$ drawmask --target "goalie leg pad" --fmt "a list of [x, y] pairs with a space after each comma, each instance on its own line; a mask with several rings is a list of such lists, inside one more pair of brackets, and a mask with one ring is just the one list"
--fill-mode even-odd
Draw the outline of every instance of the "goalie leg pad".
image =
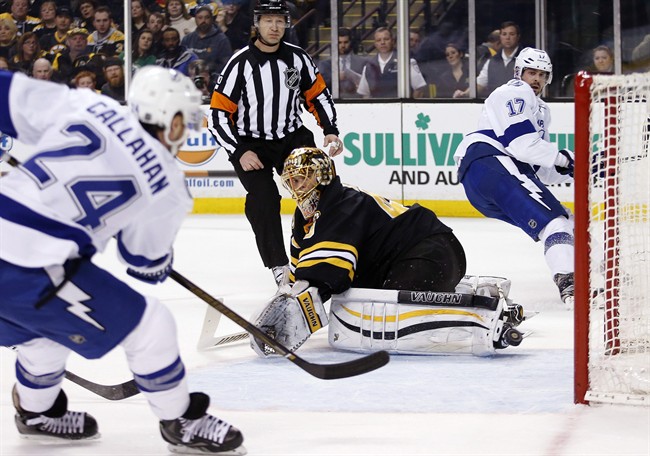
[[472, 307], [448, 307], [424, 305], [402, 304], [394, 302], [379, 302], [372, 300], [346, 300], [337, 295], [332, 297], [329, 333], [329, 343], [335, 348], [365, 352], [384, 350], [394, 354], [435, 354], [439, 355], [460, 354], [472, 354], [478, 356], [489, 356], [495, 353], [495, 341], [500, 340], [504, 322], [500, 317], [503, 311], [504, 299], [500, 300], [496, 310]]
[[[297, 349], [315, 332], [328, 324], [328, 316], [316, 287], [310, 287], [307, 282], [299, 281], [292, 287], [290, 293], [278, 293], [266, 304], [257, 317], [253, 318], [253, 323], [268, 335], [285, 347], [292, 351]], [[261, 340], [256, 338], [251, 338], [251, 347], [260, 357], [266, 357], [274, 353], [273, 349]]]

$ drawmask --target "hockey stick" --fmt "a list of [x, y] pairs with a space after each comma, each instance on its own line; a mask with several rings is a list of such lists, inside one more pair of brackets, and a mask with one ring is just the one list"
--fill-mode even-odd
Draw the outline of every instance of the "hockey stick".
[[136, 385], [134, 379], [120, 384], [112, 385], [103, 385], [95, 383], [80, 377], [73, 373], [66, 370], [65, 373], [65, 378], [78, 385], [100, 396], [105, 399], [114, 401], [117, 400], [122, 400], [136, 395], [140, 392]]
[[272, 338], [264, 332], [226, 306], [220, 301], [207, 293], [176, 271], [172, 270], [169, 276], [175, 281], [243, 328], [252, 336], [260, 339], [280, 355], [284, 357], [308, 373], [320, 379], [335, 379], [351, 377], [369, 372], [386, 365], [389, 361], [389, 354], [384, 351], [378, 351], [367, 356], [346, 362], [334, 364], [317, 364], [311, 363], [301, 358]]
[[[108, 400], [121, 400], [138, 394], [139, 392], [134, 380], [132, 380], [116, 385], [103, 385], [92, 382], [81, 377], [69, 371], [65, 370], [65, 378], [78, 385]], [[10, 346], [9, 348], [16, 351], [16, 346]]]

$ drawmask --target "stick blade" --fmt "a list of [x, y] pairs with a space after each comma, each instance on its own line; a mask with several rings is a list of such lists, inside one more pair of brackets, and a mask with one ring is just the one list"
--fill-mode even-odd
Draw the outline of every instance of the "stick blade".
[[65, 378], [94, 393], [108, 400], [122, 400], [136, 395], [140, 392], [136, 385], [134, 380], [127, 381], [127, 382], [115, 385], [103, 385], [92, 382], [78, 376], [72, 372], [66, 371], [65, 374]]
[[361, 375], [370, 372], [386, 365], [390, 359], [389, 354], [385, 351], [379, 351], [364, 357], [341, 363], [333, 364], [312, 364], [300, 358], [293, 359], [293, 362], [299, 365], [307, 372], [316, 377], [325, 380], [346, 378]]

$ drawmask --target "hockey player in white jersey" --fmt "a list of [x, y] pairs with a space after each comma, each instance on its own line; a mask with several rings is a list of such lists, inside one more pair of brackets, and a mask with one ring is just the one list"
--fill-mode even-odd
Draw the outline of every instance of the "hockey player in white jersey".
[[574, 243], [574, 222], [571, 214], [545, 186], [573, 179], [574, 155], [572, 151], [559, 149], [549, 141], [550, 110], [540, 96], [544, 88], [552, 79], [552, 65], [546, 51], [525, 47], [516, 59], [513, 79], [498, 88], [486, 99], [479, 122], [478, 130], [467, 135], [456, 150], [455, 155], [459, 177], [470, 203], [485, 216], [502, 220], [520, 228], [534, 240], [542, 242], [546, 261], [560, 292], [561, 299], [571, 308], [573, 301]]
[[68, 410], [66, 396], [62, 389], [66, 360], [72, 350], [87, 358], [99, 358], [118, 345], [123, 348], [137, 385], [160, 421], [160, 432], [172, 451], [229, 454], [244, 454], [242, 434], [233, 426], [207, 413], [210, 398], [202, 393], [189, 393], [185, 371], [177, 346], [175, 322], [169, 311], [155, 298], [143, 296], [90, 261], [94, 253], [103, 250], [111, 238], [116, 238], [118, 254], [132, 276], [153, 284], [163, 281], [172, 269], [172, 243], [183, 219], [193, 204], [174, 156], [190, 129], [199, 127], [202, 117], [199, 92], [188, 78], [175, 71], [149, 66], [135, 74], [128, 97], [129, 108], [85, 88], [77, 90], [0, 70], [0, 131], [31, 146], [32, 154], [20, 158], [20, 164], [0, 179], [0, 345], [17, 347], [16, 382], [13, 392], [17, 430], [23, 437], [77, 440], [99, 437], [97, 422], [87, 413]]

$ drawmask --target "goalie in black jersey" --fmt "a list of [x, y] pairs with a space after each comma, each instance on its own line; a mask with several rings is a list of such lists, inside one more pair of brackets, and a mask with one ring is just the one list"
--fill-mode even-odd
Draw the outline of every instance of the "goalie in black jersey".
[[322, 151], [316, 148], [300, 148], [294, 150], [285, 162], [282, 178], [283, 185], [289, 190], [297, 205], [292, 227], [290, 281], [306, 281], [316, 288], [324, 301], [334, 293], [341, 293], [351, 287], [422, 290], [453, 291], [465, 273], [466, 263], [464, 250], [450, 228], [440, 221], [434, 212], [418, 205], [407, 207], [378, 195], [371, 194], [342, 184], [336, 173], [333, 161]]
[[[361, 350], [386, 349], [395, 353], [423, 352], [434, 353], [462, 351], [479, 355], [492, 354], [498, 345], [503, 326], [496, 326], [503, 313], [502, 299], [491, 299], [493, 306], [488, 309], [463, 309], [449, 305], [442, 308], [425, 304], [421, 306], [405, 305], [394, 299], [398, 290], [446, 292], [438, 294], [450, 297], [464, 277], [466, 266], [465, 253], [461, 244], [450, 228], [440, 221], [434, 212], [417, 204], [407, 207], [385, 198], [343, 185], [326, 153], [316, 148], [305, 147], [293, 150], [284, 163], [282, 182], [298, 205], [293, 220], [289, 280], [253, 320], [256, 325], [291, 350], [297, 349], [317, 330], [327, 325], [331, 318], [330, 342], [334, 347]], [[332, 299], [331, 316], [323, 305], [333, 295], [338, 296], [352, 287], [375, 297], [364, 304], [375, 305], [375, 310], [368, 311], [346, 301], [341, 311], [352, 317], [353, 323], [335, 314], [335, 299]], [[417, 342], [396, 336], [380, 342], [377, 337], [367, 336], [368, 324], [394, 325], [392, 333], [396, 335], [410, 325], [409, 334], [417, 332]], [[250, 346], [262, 357], [273, 353], [262, 341], [253, 339]], [[506, 298], [509, 280], [498, 280], [505, 290]], [[450, 349], [448, 340], [464, 340]], [[447, 328], [431, 336], [431, 328]], [[444, 339], [444, 343], [430, 342], [440, 336]], [[363, 340], [373, 346], [365, 348]], [[405, 315], [408, 311], [414, 318], [410, 319]], [[356, 341], [346, 345], [345, 339]], [[380, 308], [381, 316], [373, 314]]]

